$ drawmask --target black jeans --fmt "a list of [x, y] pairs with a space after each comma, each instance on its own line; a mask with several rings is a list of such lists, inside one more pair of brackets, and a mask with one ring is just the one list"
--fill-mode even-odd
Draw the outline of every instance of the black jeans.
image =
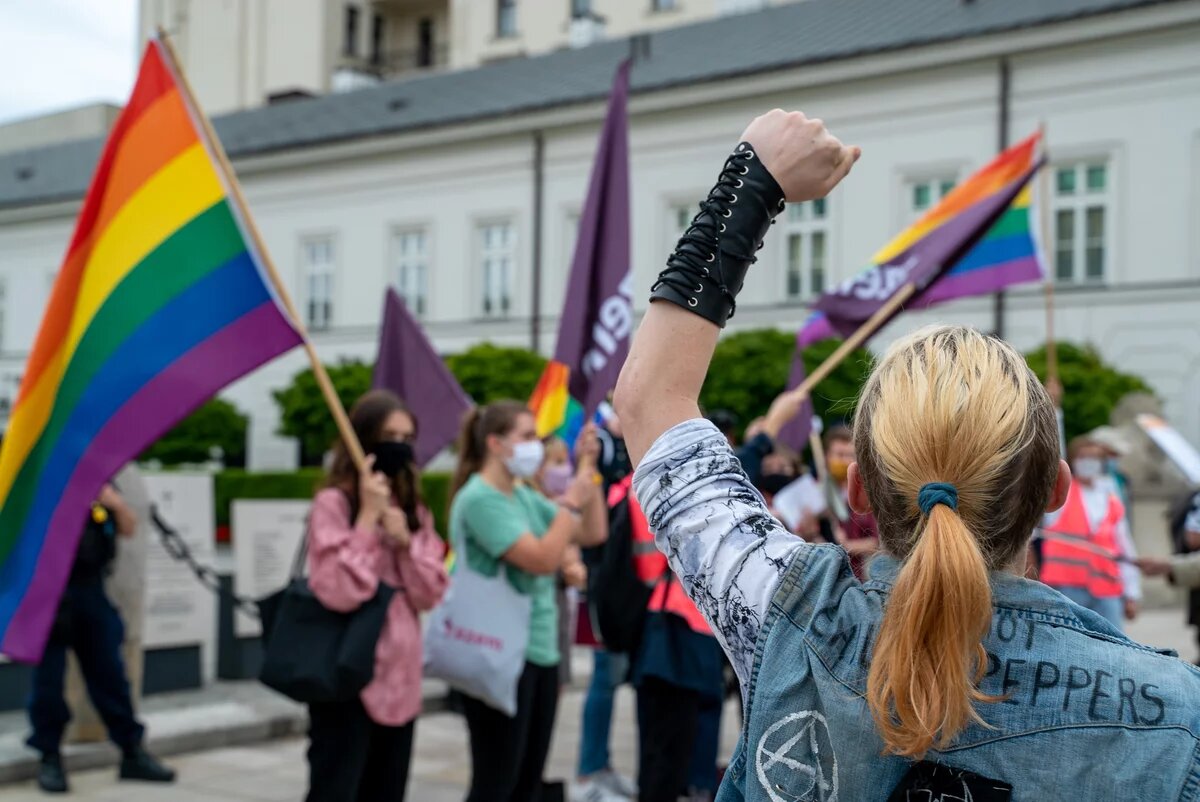
[[370, 718], [359, 699], [351, 701], [310, 705], [310, 743], [308, 751], [310, 774], [307, 802], [404, 802], [412, 751], [415, 721], [399, 727], [382, 726]]
[[701, 697], [698, 692], [674, 685], [652, 676], [645, 676], [637, 688], [637, 699], [639, 735], [639, 802], [675, 802], [686, 791], [699, 715]]
[[472, 762], [472, 783], [465, 802], [539, 802], [542, 796], [542, 776], [550, 745], [559, 696], [558, 666], [544, 667], [526, 663], [518, 685], [518, 705], [515, 717], [510, 717], [474, 698], [463, 696], [463, 711], [469, 731]]
[[144, 729], [135, 716], [121, 652], [124, 635], [124, 626], [117, 611], [105, 594], [102, 579], [98, 578], [91, 581], [68, 585], [61, 602], [60, 614], [51, 633], [42, 660], [34, 670], [29, 716], [33, 731], [26, 743], [43, 754], [58, 754], [65, 727], [72, 716], [63, 696], [67, 648], [75, 652], [90, 699], [105, 725], [110, 739], [125, 753], [142, 743]]

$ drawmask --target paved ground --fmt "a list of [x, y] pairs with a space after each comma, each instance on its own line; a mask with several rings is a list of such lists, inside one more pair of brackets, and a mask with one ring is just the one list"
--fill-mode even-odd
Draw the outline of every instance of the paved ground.
[[[180, 782], [166, 792], [160, 787], [116, 782], [113, 769], [74, 772], [71, 777], [75, 793], [69, 799], [103, 802], [278, 802], [302, 799], [305, 789], [304, 740], [295, 736], [248, 746], [223, 748], [172, 758], [171, 763], [179, 770]], [[469, 776], [465, 727], [460, 717], [446, 712], [424, 716], [418, 724], [413, 774], [409, 797], [414, 802], [460, 802]], [[571, 778], [577, 753], [583, 690], [576, 686], [564, 692], [547, 778]], [[1195, 645], [1179, 610], [1154, 610], [1146, 613], [1130, 626], [1131, 637], [1146, 644], [1176, 648], [1185, 659], [1195, 659]], [[612, 742], [614, 765], [629, 775], [635, 771], [636, 730], [633, 725], [633, 698], [628, 688], [620, 689]], [[29, 802], [47, 799], [29, 782], [0, 788], [0, 802]], [[736, 740], [736, 709], [728, 708], [723, 731], [723, 753], [728, 756]], [[586, 666], [586, 659], [575, 664]]]

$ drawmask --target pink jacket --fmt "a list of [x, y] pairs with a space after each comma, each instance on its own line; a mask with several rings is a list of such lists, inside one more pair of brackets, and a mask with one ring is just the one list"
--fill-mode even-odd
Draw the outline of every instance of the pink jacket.
[[409, 549], [392, 547], [390, 537], [380, 529], [375, 532], [358, 529], [350, 519], [349, 499], [340, 490], [329, 488], [316, 493], [311, 513], [308, 558], [310, 588], [328, 609], [349, 612], [373, 596], [380, 580], [396, 589], [377, 647], [374, 679], [360, 695], [367, 714], [378, 724], [397, 727], [414, 720], [421, 711], [422, 641], [418, 612], [431, 609], [441, 601], [449, 581], [443, 564], [444, 546], [434, 529], [432, 515], [424, 508], [419, 509], [420, 530], [413, 533]]

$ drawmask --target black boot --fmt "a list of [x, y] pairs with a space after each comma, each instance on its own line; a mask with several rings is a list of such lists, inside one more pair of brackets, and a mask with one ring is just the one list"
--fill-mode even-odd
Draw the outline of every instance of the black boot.
[[41, 759], [37, 779], [38, 786], [44, 793], [68, 793], [69, 787], [62, 763], [60, 754], [44, 754]]
[[135, 780], [162, 783], [169, 783], [175, 781], [175, 772], [161, 763], [139, 745], [126, 752], [120, 765], [119, 776], [120, 780]]
[[735, 299], [767, 231], [785, 205], [783, 191], [758, 158], [751, 145], [743, 141], [727, 160], [718, 180], [680, 241], [652, 289], [651, 301], [670, 301], [723, 327], [736, 309]]

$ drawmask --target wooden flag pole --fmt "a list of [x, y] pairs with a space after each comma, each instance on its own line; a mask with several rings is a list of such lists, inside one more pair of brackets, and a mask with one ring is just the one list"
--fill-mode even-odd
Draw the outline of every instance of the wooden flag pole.
[[349, 454], [359, 472], [365, 468], [365, 454], [326, 370], [319, 358], [297, 311], [251, 215], [239, 182], [226, 153], [209, 120], [199, 104], [165, 29], [160, 25], [157, 29], [157, 38], [162, 45], [187, 101], [194, 111], [212, 152], [223, 172], [234, 201], [241, 213], [241, 217], [259, 255], [269, 278], [294, 327], [299, 333], [318, 385]]
[[819, 366], [810, 374], [805, 379], [792, 393], [802, 398], [808, 396], [814, 387], [823, 380], [855, 349], [859, 347], [885, 323], [909, 300], [915, 295], [917, 288], [915, 283], [910, 282], [899, 289], [866, 321], [852, 334]]
[[[1043, 164], [1039, 178], [1039, 191], [1037, 200], [1039, 207], [1039, 222], [1042, 253], [1047, 257], [1043, 261], [1046, 271], [1044, 286], [1046, 321], [1046, 340], [1047, 384], [1059, 381], [1058, 364], [1054, 322], [1054, 283], [1053, 266], [1049, 257], [1052, 252], [1050, 217], [1050, 177], [1052, 172], [1048, 165]], [[1046, 126], [1044, 122], [1039, 126], [1040, 135], [1039, 140], [1044, 155], [1045, 152]]]

